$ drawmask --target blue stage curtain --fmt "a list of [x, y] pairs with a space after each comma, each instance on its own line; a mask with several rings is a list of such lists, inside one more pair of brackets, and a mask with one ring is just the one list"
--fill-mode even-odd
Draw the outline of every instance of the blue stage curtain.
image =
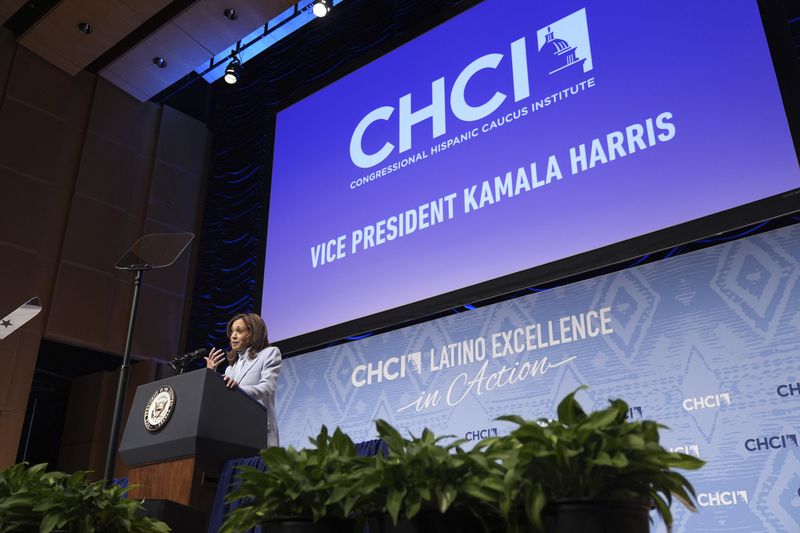
[[[122, 478], [113, 478], [112, 483], [114, 485], [116, 485], [124, 489], [128, 487], [129, 478], [125, 477], [120, 477]], [[127, 491], [124, 495], [125, 498], [129, 497]]]
[[[225, 503], [225, 497], [237, 488], [239, 483], [235, 476], [237, 467], [242, 466], [249, 466], [264, 471], [266, 467], [260, 456], [254, 456], [252, 457], [234, 459], [226, 461], [220, 476], [219, 482], [209, 520], [209, 533], [216, 533], [223, 523], [225, 515], [241, 505], [241, 499], [230, 503]], [[257, 527], [246, 533], [261, 533], [261, 528]]]
[[385, 443], [380, 439], [375, 439], [373, 440], [356, 443], [356, 454], [359, 456], [374, 456], [380, 453], [385, 456], [388, 450], [388, 449]]

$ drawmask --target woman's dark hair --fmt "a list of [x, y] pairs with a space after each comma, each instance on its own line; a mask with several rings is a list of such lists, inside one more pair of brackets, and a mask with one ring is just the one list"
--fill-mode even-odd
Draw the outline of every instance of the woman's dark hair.
[[[257, 314], [253, 313], [238, 314], [231, 318], [228, 323], [226, 329], [226, 335], [230, 341], [234, 322], [241, 319], [245, 324], [250, 334], [247, 346], [243, 349], [252, 348], [248, 355], [251, 359], [255, 357], [258, 352], [269, 345], [266, 325], [262, 318]], [[236, 360], [237, 354], [232, 350], [226, 354], [229, 362]]]

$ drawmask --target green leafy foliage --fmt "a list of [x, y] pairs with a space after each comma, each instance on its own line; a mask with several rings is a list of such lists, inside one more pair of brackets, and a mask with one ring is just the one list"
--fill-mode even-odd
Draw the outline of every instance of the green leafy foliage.
[[342, 488], [350, 485], [353, 472], [363, 466], [369, 459], [356, 456], [354, 442], [338, 428], [330, 435], [324, 425], [320, 434], [315, 438], [310, 439], [313, 448], [300, 450], [276, 447], [261, 450], [261, 456], [267, 467], [266, 472], [250, 467], [240, 467], [237, 477], [241, 482], [238, 488], [226, 497], [229, 502], [244, 499], [245, 503], [231, 512], [227, 517], [220, 531], [226, 533], [245, 530], [272, 520], [291, 518], [309, 518], [316, 522], [323, 519], [340, 519], [348, 516], [345, 508], [346, 500], [342, 494]]
[[402, 515], [411, 520], [422, 510], [443, 513], [450, 511], [469, 512], [485, 523], [494, 513], [491, 503], [495, 501], [502, 488], [489, 473], [496, 465], [487, 461], [483, 455], [474, 451], [464, 451], [461, 446], [467, 441], [457, 440], [443, 445], [441, 441], [448, 437], [437, 437], [426, 428], [419, 437], [404, 438], [397, 430], [383, 420], [377, 420], [376, 424], [380, 437], [387, 444], [388, 454], [374, 458], [374, 468], [365, 473], [374, 489], [372, 496], [379, 511], [388, 512], [395, 524]]
[[651, 501], [669, 529], [672, 523], [670, 508], [673, 496], [691, 510], [696, 512], [694, 491], [688, 480], [674, 469], [696, 470], [705, 463], [698, 458], [679, 453], [671, 453], [659, 444], [659, 430], [666, 427], [649, 420], [627, 422], [628, 404], [621, 400], [612, 400], [607, 408], [587, 414], [574, 397], [581, 388], [563, 398], [558, 407], [556, 420], [543, 419], [528, 421], [516, 416], [499, 417], [517, 425], [508, 437], [488, 439], [480, 444], [484, 452], [502, 465], [505, 493], [499, 503], [501, 513], [507, 518], [510, 532], [522, 529], [525, 517], [537, 528], [542, 529], [542, 511], [548, 503], [563, 499], [640, 501], [649, 505]]
[[388, 447], [388, 453], [369, 457], [357, 457], [354, 443], [337, 428], [331, 437], [324, 426], [317, 437], [310, 439], [312, 449], [270, 448], [261, 452], [267, 472], [244, 466], [237, 475], [241, 483], [238, 489], [227, 496], [228, 501], [244, 500], [244, 504], [227, 515], [221, 533], [241, 531], [272, 520], [299, 518], [314, 520], [352, 518], [363, 520], [370, 516], [388, 513], [396, 524], [401, 517], [413, 518], [422, 510], [444, 513], [456, 509], [470, 512], [484, 519], [494, 511], [491, 504], [502, 490], [500, 483], [486, 485], [483, 481], [492, 465], [482, 455], [461, 450], [462, 440], [445, 445], [427, 429], [420, 437], [405, 438], [386, 422], [379, 420], [376, 424], [379, 434]]
[[126, 490], [116, 486], [105, 488], [103, 482], [88, 483], [84, 470], [70, 474], [59, 472], [46, 472], [46, 463], [28, 467], [27, 463], [20, 463], [0, 472], [0, 533], [14, 531], [48, 533], [52, 532], [89, 533], [95, 532], [112, 533], [165, 533], [171, 530], [165, 523], [140, 515], [141, 502], [124, 497]]
[[546, 507], [560, 500], [611, 500], [638, 501], [653, 505], [669, 527], [673, 519], [670, 510], [673, 496], [694, 511], [695, 493], [687, 479], [673, 469], [698, 469], [705, 463], [689, 455], [668, 452], [659, 443], [659, 424], [652, 421], [627, 422], [628, 405], [623, 400], [613, 400], [607, 408], [587, 414], [575, 398], [575, 391], [559, 402], [557, 420], [527, 420], [513, 415], [499, 418], [517, 425], [509, 435], [482, 440], [470, 451], [463, 450], [464, 439], [446, 443], [426, 428], [419, 437], [405, 437], [384, 420], [375, 421], [378, 432], [389, 451], [373, 457], [357, 457], [353, 441], [337, 428], [331, 436], [325, 426], [307, 450], [272, 448], [260, 452], [268, 471], [244, 467], [239, 471], [240, 487], [228, 496], [228, 502], [243, 499], [246, 503], [228, 514], [221, 533], [239, 532], [269, 521], [296, 518], [318, 520], [350, 518], [364, 519], [373, 515], [388, 514], [396, 525], [402, 518], [413, 519], [421, 513], [471, 513], [488, 531], [502, 522], [510, 533], [543, 529], [542, 516]]

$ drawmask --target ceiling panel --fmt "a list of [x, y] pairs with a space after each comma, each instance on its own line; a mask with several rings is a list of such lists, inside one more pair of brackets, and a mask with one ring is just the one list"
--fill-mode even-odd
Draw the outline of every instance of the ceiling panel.
[[132, 10], [138, 13], [144, 17], [148, 18], [170, 4], [171, 0], [121, 0], [121, 2], [127, 5]]
[[119, 76], [116, 72], [109, 69], [105, 69], [100, 74], [102, 78], [134, 97], [141, 102], [142, 102], [150, 98], [142, 91], [129, 83], [124, 79]]
[[[159, 5], [167, 5], [168, 1], [164, 0], [145, 2], [136, 11], [120, 0], [63, 0], [18, 39], [21, 44], [63, 70], [73, 75], [84, 68], [159, 10]], [[78, 28], [79, 22], [88, 22], [92, 28], [91, 34], [84, 34]], [[144, 10], [143, 5], [147, 5], [150, 12]]]
[[[286, 0], [270, 0], [257, 2], [242, 0], [200, 0], [182, 13], [175, 19], [175, 23], [189, 35], [209, 51], [209, 56], [220, 52], [257, 29], [292, 5], [294, 3]], [[237, 16], [236, 20], [230, 21], [222, 14], [228, 7], [236, 10]]]
[[[169, 23], [152, 34], [100, 72], [101, 75], [113, 83], [117, 80], [123, 81], [126, 85], [134, 87], [138, 92], [135, 96], [141, 100], [151, 97], [189, 73], [198, 65], [210, 57], [210, 52], [189, 36], [174, 23]], [[154, 57], [163, 57], [167, 62], [166, 68], [157, 68], [152, 61]]]
[[[0, 0], [0, 17], [18, 21], [13, 31], [17, 33], [19, 43], [52, 64], [73, 75], [88, 67], [110, 82], [143, 102], [194, 72], [200, 65], [207, 64], [215, 55], [223, 53], [297, 3], [297, 0], [41, 0]], [[155, 56], [166, 59], [166, 68], [158, 68], [152, 63]], [[237, 13], [235, 20], [229, 20], [223, 13], [232, 7]], [[93, 31], [84, 34], [78, 27], [83, 22], [90, 24]]]

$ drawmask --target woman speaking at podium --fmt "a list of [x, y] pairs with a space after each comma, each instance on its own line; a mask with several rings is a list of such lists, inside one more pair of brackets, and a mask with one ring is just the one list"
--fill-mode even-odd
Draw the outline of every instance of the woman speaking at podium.
[[269, 346], [266, 325], [259, 315], [252, 313], [235, 315], [227, 324], [227, 335], [230, 342], [231, 349], [227, 354], [219, 349], [214, 348], [206, 358], [207, 368], [214, 370], [227, 358], [228, 364], [223, 377], [229, 389], [237, 388], [266, 407], [268, 416], [267, 425], [267, 446], [279, 446], [279, 434], [275, 411], [275, 396], [282, 358], [279, 349], [274, 346]]

